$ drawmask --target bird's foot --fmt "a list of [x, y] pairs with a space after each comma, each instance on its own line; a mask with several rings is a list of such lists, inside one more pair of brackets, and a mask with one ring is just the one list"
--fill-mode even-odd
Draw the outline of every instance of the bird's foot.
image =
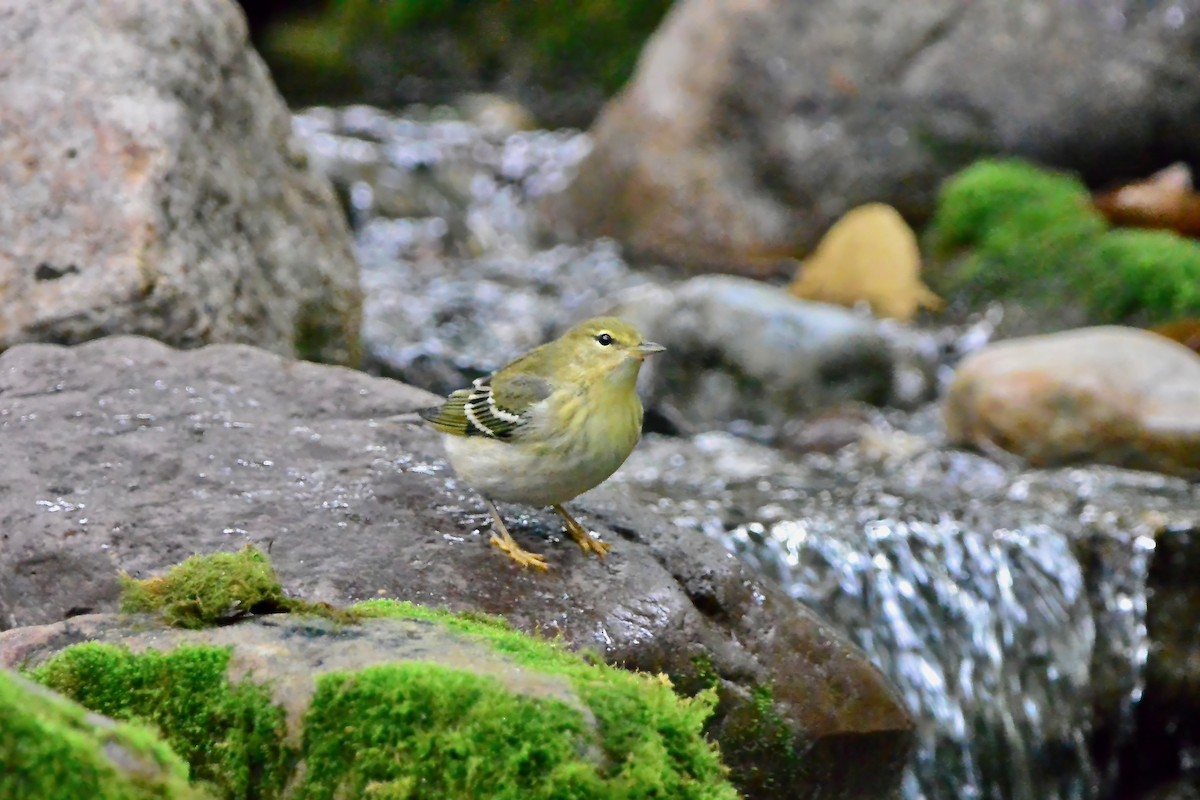
[[603, 560], [612, 546], [596, 538], [577, 521], [561, 506], [554, 506], [555, 510], [563, 517], [566, 531], [585, 553], [594, 553]]
[[549, 568], [543, 556], [523, 549], [509, 536], [505, 538], [493, 533], [490, 540], [491, 544], [503, 552], [523, 568], [530, 567], [547, 572]]
[[498, 510], [492, 501], [486, 498], [485, 503], [492, 517], [496, 531], [492, 535], [490, 540], [491, 544], [503, 552], [523, 568], [530, 567], [543, 571], [549, 571], [543, 556], [523, 549], [517, 544], [508, 531]]

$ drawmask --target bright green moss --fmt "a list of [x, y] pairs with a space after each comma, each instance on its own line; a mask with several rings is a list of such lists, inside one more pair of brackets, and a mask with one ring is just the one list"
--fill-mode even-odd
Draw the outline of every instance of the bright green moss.
[[133, 724], [114, 724], [90, 716], [85, 709], [62, 698], [28, 689], [12, 676], [0, 670], [0, 797], [9, 800], [200, 800], [207, 795], [187, 785], [187, 767], [148, 730]]
[[714, 746], [703, 737], [703, 727], [715, 704], [715, 692], [707, 689], [691, 699], [678, 698], [667, 680], [591, 663], [553, 643], [535, 639], [489, 621], [462, 618], [405, 603], [384, 600], [361, 603], [352, 609], [365, 616], [428, 620], [443, 625], [462, 634], [487, 642], [492, 648], [528, 668], [564, 676], [597, 720], [608, 768], [602, 772], [604, 791], [583, 796], [601, 798], [736, 798]]
[[33, 679], [106, 716], [150, 724], [159, 730], [175, 752], [190, 765], [193, 780], [210, 785], [215, 795], [223, 798], [277, 797], [294, 763], [294, 755], [284, 743], [284, 712], [273, 704], [267, 689], [249, 682], [230, 685], [227, 674], [230, 651], [213, 647], [181, 647], [167, 653], [149, 652], [137, 654], [113, 645], [86, 643], [66, 649], [32, 672]]
[[1147, 314], [1154, 322], [1200, 316], [1200, 245], [1167, 231], [1131, 230], [1112, 230], [1095, 242], [1087, 257], [1088, 271], [1078, 276], [1080, 290], [1085, 290], [1093, 313], [1101, 319], [1120, 320]]
[[493, 679], [425, 664], [410, 663], [375, 667], [357, 673], [322, 676], [305, 722], [304, 779], [297, 795], [312, 800], [332, 800], [344, 797], [433, 798], [493, 798], [500, 800], [609, 797], [599, 772], [585, 761], [588, 751], [598, 749], [580, 712], [556, 701], [537, 701], [512, 694]]
[[965, 298], [974, 304], [1003, 298], [1046, 309], [1079, 306], [1094, 323], [1138, 322], [1155, 323], [1199, 313], [1200, 245], [1165, 232], [1111, 230], [1092, 204], [1087, 188], [1077, 179], [1017, 161], [981, 161], [950, 179], [943, 188], [927, 240], [935, 257], [949, 260], [950, 269], [933, 270], [930, 278], [940, 292]]
[[251, 545], [236, 553], [218, 553], [192, 557], [170, 569], [165, 577], [135, 580], [126, 575], [121, 575], [122, 593], [121, 612], [126, 613], [161, 613], [167, 623], [175, 627], [202, 628], [256, 610], [278, 611], [286, 607], [287, 603], [280, 582], [265, 555]]
[[[423, 621], [480, 642], [523, 668], [564, 678], [582, 706], [513, 694], [495, 679], [430, 663], [405, 662], [316, 677], [316, 691], [303, 720], [303, 744], [297, 751], [287, 740], [283, 711], [272, 702], [268, 689], [249, 682], [229, 684], [229, 650], [191, 645], [166, 653], [133, 653], [115, 646], [91, 643], [68, 648], [32, 672], [36, 680], [107, 716], [153, 724], [191, 768], [193, 778], [222, 798], [277, 798], [292, 775], [289, 797], [304, 798], [530, 798], [730, 800], [736, 798], [714, 746], [703, 737], [702, 728], [713, 707], [712, 689], [691, 700], [678, 698], [665, 679], [627, 672], [583, 659], [558, 645], [521, 634], [496, 617], [455, 615], [391, 601], [370, 601], [351, 610], [354, 618], [373, 617]], [[302, 757], [305, 769], [293, 772]]]
[[[1046, 171], [1025, 162], [1013, 160], [983, 160], [961, 171], [943, 184], [931, 230], [931, 242], [936, 255], [945, 256], [957, 249], [979, 247], [1017, 212], [1023, 212], [1017, 223], [1021, 231], [1039, 230], [1064, 223], [1077, 224], [1081, 218], [1099, 219], [1092, 210], [1089, 193], [1082, 183], [1068, 175]], [[1003, 247], [1003, 241], [997, 241], [995, 247]]]
[[139, 580], [121, 574], [122, 596], [120, 608], [122, 613], [148, 613], [161, 615], [165, 622], [174, 627], [198, 629], [228, 622], [251, 613], [278, 613], [287, 612], [325, 617], [337, 622], [352, 623], [356, 617], [351, 613], [323, 604], [317, 604], [286, 597], [274, 570], [266, 556], [254, 546], [248, 545], [236, 553], [217, 553], [193, 556], [169, 570], [165, 576]]

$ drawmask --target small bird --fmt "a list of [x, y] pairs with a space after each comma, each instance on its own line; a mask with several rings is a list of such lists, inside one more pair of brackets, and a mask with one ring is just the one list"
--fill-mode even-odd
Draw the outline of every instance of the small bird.
[[594, 538], [562, 505], [600, 484], [614, 473], [628, 457], [640, 438], [643, 410], [635, 388], [642, 361], [666, 348], [644, 340], [635, 328], [618, 318], [602, 317], [582, 322], [558, 339], [533, 350], [489, 376], [475, 380], [471, 387], [454, 391], [442, 405], [417, 412], [443, 435], [449, 460], [460, 479], [480, 492], [495, 524], [490, 542], [523, 567], [548, 569], [543, 556], [523, 549], [511, 537], [496, 507], [495, 501], [552, 507], [564, 518], [566, 531], [586, 553], [591, 552], [603, 558], [611, 546]]

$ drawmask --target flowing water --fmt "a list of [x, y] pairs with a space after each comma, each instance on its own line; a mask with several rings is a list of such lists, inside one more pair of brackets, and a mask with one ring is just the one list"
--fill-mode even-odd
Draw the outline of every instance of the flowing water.
[[[618, 477], [640, 502], [675, 522], [714, 538], [845, 630], [896, 683], [919, 723], [919, 750], [905, 777], [906, 798], [1010, 798], [1014, 800], [1100, 800], [1115, 783], [1112, 750], [1127, 736], [1147, 664], [1146, 581], [1157, 529], [1200, 508], [1200, 489], [1169, 478], [1102, 468], [1034, 472], [944, 447], [935, 408], [914, 413], [871, 411], [864, 435], [836, 453], [795, 455], [721, 431], [684, 438], [650, 435]], [[611, 242], [542, 246], [531, 209], [539, 197], [563, 187], [590, 144], [579, 132], [487, 132], [444, 110], [418, 110], [404, 117], [358, 108], [301, 112], [294, 125], [316, 164], [334, 179], [354, 220], [367, 300], [365, 335], [377, 369], [440, 392], [459, 387], [610, 299], [663, 275], [629, 268]]]

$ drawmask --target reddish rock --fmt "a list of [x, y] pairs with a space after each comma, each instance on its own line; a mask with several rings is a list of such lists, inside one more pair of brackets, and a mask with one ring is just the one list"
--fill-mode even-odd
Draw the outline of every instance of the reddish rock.
[[988, 449], [997, 447], [1016, 454], [1039, 466], [1075, 463], [1106, 463], [1200, 479], [1200, 358], [1184, 346], [1140, 329], [1106, 326], [1006, 341], [989, 346], [962, 361], [943, 409], [950, 441]]

